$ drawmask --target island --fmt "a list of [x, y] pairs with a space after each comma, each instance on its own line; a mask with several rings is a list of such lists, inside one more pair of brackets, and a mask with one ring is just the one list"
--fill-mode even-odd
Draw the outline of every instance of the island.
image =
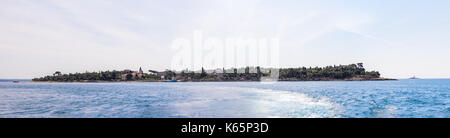
[[[147, 74], [140, 67], [138, 71], [133, 71], [129, 69], [126, 69], [122, 71], [104, 71], [96, 72], [74, 73], [64, 74], [57, 70], [54, 74], [43, 77], [31, 79], [35, 82], [119, 82], [128, 81], [159, 82], [192, 82], [215, 81], [260, 81], [262, 78], [270, 76], [273, 72], [274, 68], [262, 68], [258, 66], [256, 67], [234, 68], [226, 69], [224, 68], [220, 69], [206, 70], [203, 68], [198, 71], [189, 71], [188, 69], [180, 71], [167, 70], [162, 71], [148, 70]], [[360, 81], [383, 80], [394, 80], [396, 79], [381, 78], [379, 71], [366, 71], [363, 66], [363, 63], [356, 63], [356, 64], [319, 67], [276, 68], [278, 75], [277, 81]]]

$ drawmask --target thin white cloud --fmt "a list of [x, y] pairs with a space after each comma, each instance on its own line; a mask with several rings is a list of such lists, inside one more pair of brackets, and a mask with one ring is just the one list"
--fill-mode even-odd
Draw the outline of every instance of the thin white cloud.
[[[408, 72], [394, 75], [405, 68], [396, 66], [396, 62], [401, 62], [413, 66], [406, 60], [425, 60], [442, 61], [450, 58], [442, 54], [436, 54], [444, 50], [449, 43], [446, 39], [450, 32], [447, 26], [439, 24], [448, 24], [449, 17], [433, 10], [443, 7], [438, 6], [431, 10], [419, 12], [415, 11], [404, 11], [398, 12], [398, 9], [383, 9], [374, 5], [341, 1], [336, 4], [308, 1], [284, 1], [258, 0], [252, 1], [230, 0], [196, 0], [188, 1], [168, 0], [155, 1], [139, 0], [134, 1], [104, 0], [44, 0], [40, 1], [24, 0], [5, 0], [0, 2], [0, 51], [1, 57], [0, 64], [9, 68], [2, 68], [0, 72], [0, 78], [9, 77], [27, 78], [41, 76], [45, 72], [52, 72], [57, 69], [69, 72], [81, 72], [87, 70], [134, 68], [141, 66], [161, 70], [169, 67], [172, 52], [170, 48], [172, 41], [179, 37], [191, 37], [194, 30], [203, 30], [205, 37], [217, 37], [221, 38], [232, 37], [280, 37], [282, 59], [293, 66], [302, 66], [306, 63], [324, 63], [341, 64], [358, 60], [370, 60], [373, 64], [367, 63], [369, 69], [379, 69], [391, 76], [409, 76]], [[323, 48], [347, 44], [352, 45], [361, 44], [365, 47], [343, 51], [345, 55], [353, 55], [340, 59], [334, 58], [332, 54], [318, 59], [313, 55], [320, 55]], [[350, 39], [341, 44], [333, 42], [327, 42], [328, 38], [340, 38], [336, 32], [341, 31], [349, 32], [359, 36], [358, 43], [351, 43]], [[375, 49], [384, 47], [385, 53], [376, 53], [384, 56], [367, 54], [362, 58], [353, 58], [360, 56], [357, 50]], [[416, 56], [408, 56], [403, 58], [392, 53], [408, 54], [408, 53], [424, 53], [420, 59]], [[443, 74], [450, 74], [448, 65], [438, 69]], [[309, 47], [313, 42], [321, 41], [321, 46]], [[434, 16], [440, 15], [440, 19], [421, 16], [419, 14]], [[388, 70], [375, 66], [383, 63], [387, 66]], [[311, 62], [302, 61], [297, 59], [307, 59]], [[388, 13], [399, 16], [404, 15], [399, 18], [393, 16]], [[311, 50], [305, 52], [305, 47]], [[30, 72], [29, 68], [36, 68]]]

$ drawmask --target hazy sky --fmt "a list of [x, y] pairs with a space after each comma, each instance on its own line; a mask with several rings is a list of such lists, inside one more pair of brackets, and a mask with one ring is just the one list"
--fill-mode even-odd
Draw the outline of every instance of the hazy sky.
[[269, 37], [278, 36], [280, 40], [280, 63], [282, 67], [317, 66], [363, 62], [368, 70], [379, 70], [383, 77], [406, 78], [414, 75], [424, 78], [450, 78], [450, 1], [446, 0], [313, 0], [306, 1], [296, 0], [172, 0], [126, 0], [0, 0], [0, 78], [31, 78], [51, 74], [57, 70], [63, 73], [106, 70], [137, 69], [142, 66], [146, 70], [150, 69], [161, 70], [169, 68], [173, 51], [170, 47], [174, 39], [181, 37], [192, 37], [193, 30], [202, 30], [205, 36], [224, 37], [236, 36], [249, 37]]

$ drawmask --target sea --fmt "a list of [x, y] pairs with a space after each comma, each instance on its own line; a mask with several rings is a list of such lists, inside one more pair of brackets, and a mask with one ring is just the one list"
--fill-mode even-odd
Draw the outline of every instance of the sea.
[[265, 83], [261, 82], [124, 82], [102, 83], [31, 83], [22, 80], [18, 83], [14, 83], [10, 80], [0, 80], [0, 118], [450, 118], [450, 79], [401, 79], [394, 81], [314, 81]]

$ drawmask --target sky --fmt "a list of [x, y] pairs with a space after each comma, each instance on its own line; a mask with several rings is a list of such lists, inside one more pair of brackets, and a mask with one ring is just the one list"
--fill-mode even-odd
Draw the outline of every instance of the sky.
[[279, 37], [279, 51], [280, 67], [319, 66], [346, 64], [363, 62], [366, 69], [380, 71], [382, 77], [395, 78], [407, 78], [414, 75], [420, 78], [450, 78], [450, 1], [446, 0], [318, 0], [131, 0], [127, 1], [117, 0], [0, 0], [0, 78], [27, 79], [49, 75], [57, 71], [68, 73], [95, 71], [131, 69], [136, 70], [140, 67], [144, 69], [162, 70], [170, 68], [174, 50], [170, 47], [177, 38], [190, 38], [195, 30], [201, 30], [204, 36], [221, 38], [236, 37], [254, 38], [269, 37]]

